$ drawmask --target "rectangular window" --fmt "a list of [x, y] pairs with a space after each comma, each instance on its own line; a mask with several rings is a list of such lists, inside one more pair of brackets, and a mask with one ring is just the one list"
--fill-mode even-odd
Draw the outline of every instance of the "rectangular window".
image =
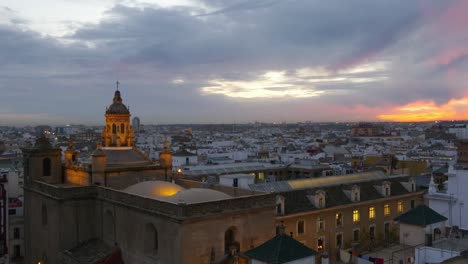
[[369, 236], [372, 241], [375, 237], [375, 226], [370, 226], [369, 231]]
[[319, 238], [317, 241], [317, 247], [318, 251], [320, 251], [324, 249], [324, 240], [323, 238]]
[[19, 239], [20, 237], [20, 229], [18, 228], [14, 228], [14, 239]]
[[341, 248], [343, 244], [342, 243], [343, 237], [341, 233], [339, 234], [337, 234], [336, 237], [336, 246], [337, 248]]
[[384, 228], [385, 238], [388, 238], [389, 237], [390, 229], [390, 223], [385, 223]]
[[14, 259], [17, 259], [21, 257], [21, 249], [20, 245], [14, 245], [14, 249], [13, 256]]
[[353, 241], [356, 241], [356, 243], [359, 239], [359, 230], [357, 229], [353, 231]]
[[342, 213], [336, 213], [336, 225], [337, 227], [342, 226], [343, 222], [343, 218]]
[[319, 216], [317, 219], [317, 227], [318, 231], [324, 230], [324, 220], [322, 216]]
[[386, 216], [390, 215], [390, 206], [387, 204], [385, 204], [384, 207], [384, 215]]
[[305, 224], [304, 220], [299, 220], [297, 224], [297, 231], [298, 235], [306, 233], [305, 232]]
[[354, 210], [353, 213], [353, 222], [359, 222], [360, 220], [359, 212], [358, 210]]
[[398, 213], [402, 213], [404, 209], [403, 208], [403, 204], [401, 201], [397, 203], [397, 209]]
[[374, 219], [375, 217], [375, 207], [370, 207], [369, 210], [369, 219]]

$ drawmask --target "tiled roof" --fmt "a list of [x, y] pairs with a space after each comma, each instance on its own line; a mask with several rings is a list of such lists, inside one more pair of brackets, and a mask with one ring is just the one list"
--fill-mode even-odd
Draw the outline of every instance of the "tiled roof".
[[[102, 261], [112, 257], [118, 249], [105, 244], [101, 241], [96, 239], [92, 239], [72, 249], [63, 252], [63, 255], [72, 260], [76, 263], [88, 263], [86, 264], [93, 263], [111, 263], [109, 262], [102, 262]], [[118, 261], [114, 263], [119, 263]]]
[[249, 184], [249, 188], [255, 191], [282, 192], [292, 190], [304, 189], [320, 187], [326, 187], [336, 185], [346, 184], [359, 183], [366, 181], [385, 180], [392, 179], [380, 171], [372, 171], [370, 172], [364, 172], [345, 175], [310, 178], [286, 181], [265, 183], [253, 184]]
[[[360, 202], [369, 201], [385, 197], [373, 186], [382, 184], [385, 180], [375, 180], [373, 181], [369, 181], [358, 183], [334, 185], [326, 187], [320, 187], [297, 190], [286, 191], [277, 194], [284, 196], [285, 200], [285, 215], [320, 209], [315, 207], [312, 201], [316, 191], [322, 190], [326, 193], [325, 202], [326, 208], [355, 203], [345, 193], [346, 190], [351, 190], [352, 186], [356, 185], [360, 187]], [[397, 196], [411, 193], [400, 183], [409, 181], [409, 175], [400, 177], [385, 179], [391, 184], [390, 191], [390, 196]], [[309, 195], [311, 199], [308, 198]]]
[[147, 165], [151, 163], [144, 155], [136, 150], [132, 149], [115, 149], [107, 148], [101, 150], [106, 154], [106, 158], [107, 166], [116, 166], [123, 165], [127, 166], [132, 165]]
[[419, 205], [419, 206], [405, 213], [393, 220], [412, 225], [425, 226], [436, 223], [442, 222], [447, 220], [447, 218], [441, 215], [432, 209], [425, 205]]
[[284, 234], [280, 234], [261, 245], [244, 253], [247, 256], [253, 259], [265, 262], [271, 264], [277, 264], [289, 262], [305, 258], [316, 255], [317, 252], [307, 247], [293, 238]]

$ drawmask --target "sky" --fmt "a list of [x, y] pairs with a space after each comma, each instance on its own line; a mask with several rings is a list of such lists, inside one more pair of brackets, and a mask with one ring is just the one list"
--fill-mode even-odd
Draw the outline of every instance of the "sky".
[[468, 65], [468, 15], [468, 0], [398, 0], [386, 1], [364, 0], [209, 0], [40, 0], [1, 0], [0, 8], [0, 125], [75, 124], [103, 125], [105, 108], [111, 104], [118, 79], [124, 103], [129, 106], [132, 116], [139, 116], [143, 124], [198, 123], [298, 122], [424, 121], [468, 119], [468, 90], [466, 86]]

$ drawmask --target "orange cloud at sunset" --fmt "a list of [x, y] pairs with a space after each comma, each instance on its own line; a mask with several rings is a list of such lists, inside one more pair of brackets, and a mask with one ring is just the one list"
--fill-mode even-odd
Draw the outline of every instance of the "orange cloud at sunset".
[[446, 104], [438, 105], [432, 101], [418, 101], [402, 106], [395, 108], [391, 113], [378, 115], [377, 118], [384, 121], [405, 122], [420, 122], [442, 120], [461, 120], [468, 119], [468, 96], [460, 99], [452, 99], [448, 102]]

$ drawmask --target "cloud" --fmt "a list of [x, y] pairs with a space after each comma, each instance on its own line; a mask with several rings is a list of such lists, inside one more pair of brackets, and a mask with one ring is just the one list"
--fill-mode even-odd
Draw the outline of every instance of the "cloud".
[[1, 11], [8, 13], [8, 22], [0, 23], [0, 33], [4, 41], [0, 42], [0, 88], [2, 92], [1, 103], [21, 113], [58, 113], [80, 122], [102, 123], [102, 111], [111, 102], [115, 79], [121, 80], [125, 101], [132, 106], [131, 111], [152, 123], [197, 122], [216, 122], [260, 120], [340, 120], [352, 112], [355, 119], [376, 120], [381, 110], [386, 110], [390, 116], [396, 108], [416, 102], [434, 102], [434, 107], [444, 105], [455, 99], [467, 96], [463, 85], [468, 79], [464, 73], [468, 68], [466, 61], [466, 40], [462, 38], [459, 29], [465, 27], [466, 21], [456, 10], [464, 5], [458, 1], [409, 1], [399, 0], [382, 3], [371, 0], [349, 1], [292, 0], [286, 1], [265, 0], [257, 2], [216, 0], [184, 5], [157, 6], [136, 1], [121, 1], [104, 12], [98, 21], [94, 17], [88, 21], [66, 21], [75, 27], [65, 35], [51, 36], [32, 30], [34, 21], [8, 9]]
[[391, 113], [377, 115], [379, 119], [387, 121], [406, 122], [438, 121], [439, 120], [464, 120], [468, 119], [468, 114], [465, 112], [468, 107], [468, 97], [458, 99], [453, 99], [445, 104], [439, 105], [436, 104], [432, 101], [417, 101], [403, 106], [397, 107], [391, 111]]

